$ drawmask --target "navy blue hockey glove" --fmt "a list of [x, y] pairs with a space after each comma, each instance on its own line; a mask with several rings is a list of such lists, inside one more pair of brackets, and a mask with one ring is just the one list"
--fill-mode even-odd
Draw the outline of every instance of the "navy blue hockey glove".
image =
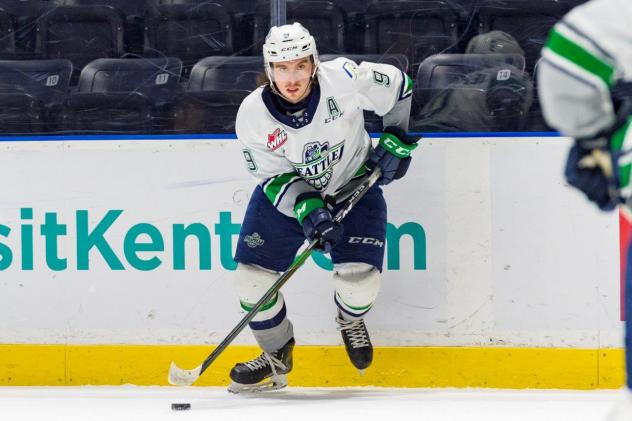
[[625, 202], [621, 195], [621, 179], [625, 179], [624, 184], [629, 185], [629, 176], [625, 171], [621, 171], [619, 164], [619, 158], [630, 151], [622, 151], [623, 143], [630, 126], [630, 116], [632, 112], [632, 101], [627, 99], [618, 107], [616, 123], [591, 138], [577, 139], [569, 153], [565, 170], [565, 176], [568, 183], [582, 191], [590, 201], [596, 203], [601, 210], [608, 211], [612, 210], [618, 205]]
[[596, 203], [601, 210], [606, 211], [613, 210], [618, 204], [622, 202], [619, 196], [615, 174], [612, 170], [612, 160], [611, 154], [602, 149], [586, 149], [582, 147], [580, 143], [576, 143], [570, 150], [567, 161], [565, 171], [565, 176], [568, 183], [572, 186], [582, 191], [590, 201]]
[[395, 180], [402, 178], [406, 173], [410, 165], [411, 158], [410, 154], [418, 145], [419, 138], [410, 136], [401, 128], [394, 126], [390, 126], [385, 128], [383, 133], [380, 137], [379, 142], [375, 149], [371, 150], [367, 164], [367, 169], [371, 172], [379, 165], [382, 174], [378, 182], [381, 185], [386, 185]]
[[298, 221], [302, 226], [305, 236], [310, 242], [316, 239], [320, 242], [316, 247], [326, 253], [330, 253], [338, 241], [342, 238], [343, 230], [342, 224], [334, 223], [331, 214], [327, 208], [319, 193], [314, 192], [301, 194], [297, 198], [294, 210]]

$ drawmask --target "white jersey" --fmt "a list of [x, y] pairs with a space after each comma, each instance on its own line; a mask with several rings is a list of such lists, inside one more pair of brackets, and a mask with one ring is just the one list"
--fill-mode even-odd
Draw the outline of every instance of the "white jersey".
[[318, 82], [314, 87], [301, 119], [279, 112], [274, 105], [269, 88], [260, 87], [243, 100], [237, 115], [236, 124], [237, 136], [242, 145], [247, 168], [262, 186], [266, 195], [277, 209], [286, 215], [294, 217], [294, 207], [297, 196], [303, 193], [316, 191], [323, 195], [332, 195], [356, 176], [362, 175], [372, 142], [364, 126], [363, 110], [370, 110], [383, 117], [402, 103], [408, 104], [405, 119], [407, 124], [413, 80], [392, 65], [364, 62], [359, 65], [343, 57], [320, 64], [317, 74]]
[[577, 7], [565, 16], [552, 30], [542, 54], [543, 58], [538, 67], [538, 87], [540, 100], [547, 123], [566, 135], [574, 137], [590, 137], [613, 124], [615, 118], [609, 89], [619, 80], [632, 80], [632, 0], [594, 0]]

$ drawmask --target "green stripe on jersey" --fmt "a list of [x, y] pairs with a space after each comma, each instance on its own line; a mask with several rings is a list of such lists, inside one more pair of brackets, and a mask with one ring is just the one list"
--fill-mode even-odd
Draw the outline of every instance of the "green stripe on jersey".
[[296, 177], [298, 177], [296, 173], [292, 172], [290, 173], [286, 173], [276, 176], [270, 181], [265, 185], [264, 192], [272, 204], [276, 206], [276, 202], [278, 197], [284, 186], [291, 182]]
[[616, 131], [613, 135], [611, 141], [611, 150], [618, 151], [622, 149], [627, 134], [630, 128], [631, 120], [628, 120], [628, 122]]
[[413, 80], [407, 75], [405, 75], [405, 84], [404, 95], [406, 95], [412, 91], [413, 87]]
[[300, 202], [295, 205], [294, 211], [296, 216], [299, 223], [302, 224], [305, 217], [315, 209], [325, 207], [323, 200], [318, 198], [310, 198]]
[[[277, 303], [278, 299], [278, 294], [279, 293], [275, 294], [273, 298], [262, 306], [259, 310], [259, 312], [267, 310], [271, 308]], [[240, 300], [240, 304], [242, 308], [246, 311], [251, 311], [255, 304], [246, 303], [246, 302]]]
[[627, 188], [630, 182], [630, 176], [632, 168], [632, 163], [630, 164], [626, 164], [619, 168], [619, 187], [621, 188]]
[[570, 40], [560, 33], [554, 28], [551, 32], [548, 39], [546, 47], [554, 53], [575, 64], [590, 73], [598, 77], [609, 87], [613, 85], [614, 81], [614, 75], [615, 71], [614, 67], [604, 60], [596, 56], [581, 46]]
[[367, 168], [366, 163], [363, 163], [358, 169], [352, 177], [352, 179], [355, 178], [365, 175], [368, 169]]

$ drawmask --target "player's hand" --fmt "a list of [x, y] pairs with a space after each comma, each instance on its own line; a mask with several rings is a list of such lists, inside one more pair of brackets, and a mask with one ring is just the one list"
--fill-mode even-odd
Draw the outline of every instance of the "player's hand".
[[294, 210], [298, 221], [302, 226], [305, 236], [309, 241], [318, 240], [317, 248], [329, 254], [339, 240], [342, 238], [343, 228], [341, 224], [334, 222], [331, 214], [318, 192], [309, 192], [298, 195]]
[[578, 141], [574, 145], [570, 150], [565, 169], [565, 176], [567, 181], [571, 186], [575, 187], [583, 192], [589, 200], [597, 204], [600, 209], [606, 211], [612, 210], [619, 204], [624, 202], [619, 193], [618, 178], [615, 164], [610, 151], [601, 147], [590, 148]]
[[612, 210], [618, 205], [625, 202], [621, 194], [621, 186], [619, 159], [630, 151], [622, 151], [623, 141], [626, 137], [632, 112], [632, 100], [624, 99], [617, 112], [615, 122], [608, 128], [600, 132], [593, 137], [577, 139], [569, 154], [566, 165], [565, 174], [568, 183], [582, 191], [589, 199], [598, 205], [601, 210], [607, 211]]
[[316, 208], [306, 216], [303, 222], [303, 227], [304, 233], [309, 241], [318, 240], [318, 245], [315, 247], [329, 254], [342, 237], [343, 229], [342, 225], [334, 222], [331, 213], [325, 208]]
[[338, 241], [342, 238], [343, 228], [341, 224], [334, 222], [331, 214], [325, 205], [319, 193], [314, 192], [300, 194], [297, 198], [294, 210], [298, 221], [302, 226], [305, 236], [309, 241], [318, 240], [318, 244], [316, 248], [328, 253], [333, 249]]
[[382, 174], [377, 184], [386, 185], [395, 180], [402, 178], [406, 173], [409, 167], [411, 159], [410, 154], [418, 145], [420, 138], [409, 136], [405, 131], [398, 127], [394, 126], [390, 126], [385, 128], [383, 133], [376, 148], [371, 150], [367, 164], [368, 171], [372, 171], [379, 166]]

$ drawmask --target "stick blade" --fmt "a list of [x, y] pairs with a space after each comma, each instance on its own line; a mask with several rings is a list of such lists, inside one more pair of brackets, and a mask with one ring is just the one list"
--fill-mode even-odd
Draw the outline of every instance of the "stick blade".
[[180, 386], [189, 386], [195, 382], [199, 377], [201, 373], [201, 366], [196, 367], [195, 369], [189, 370], [185, 370], [180, 368], [173, 362], [172, 362], [169, 369], [168, 378], [169, 383], [173, 385]]

